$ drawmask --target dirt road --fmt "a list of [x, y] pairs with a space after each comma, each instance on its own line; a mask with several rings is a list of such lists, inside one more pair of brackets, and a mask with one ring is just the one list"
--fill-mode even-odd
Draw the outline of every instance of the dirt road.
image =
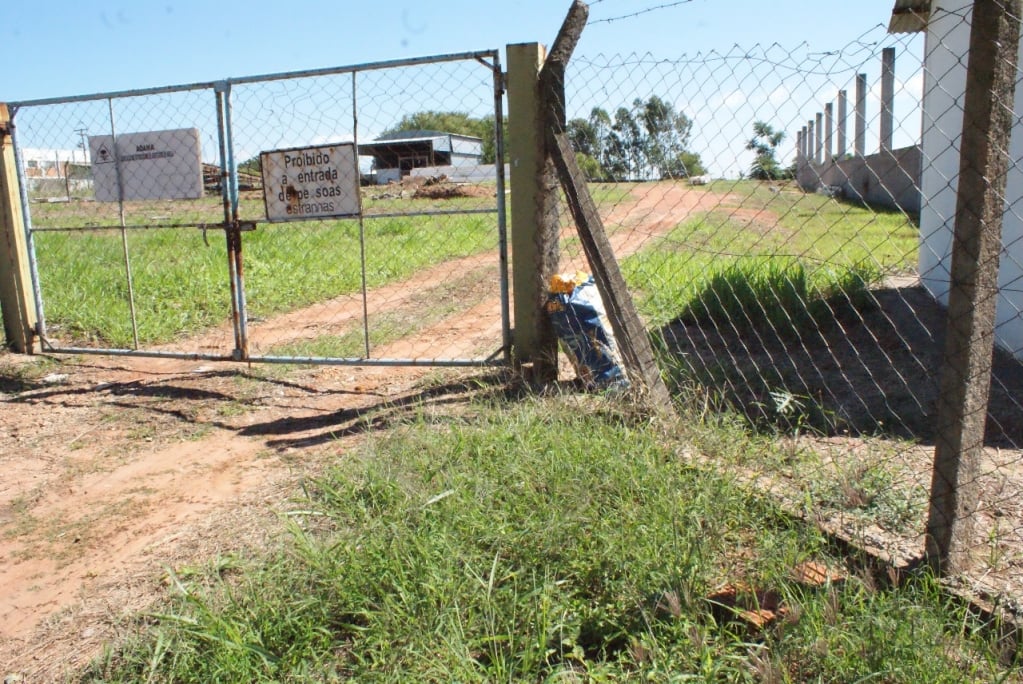
[[[278, 514], [287, 508], [297, 479], [318, 472], [364, 437], [365, 414], [420, 400], [423, 384], [483, 371], [442, 371], [426, 368], [324, 367], [281, 374], [242, 365], [97, 356], [51, 359], [7, 355], [0, 357], [0, 468], [0, 676], [16, 672], [29, 681], [49, 681], [93, 658], [103, 643], [130, 629], [129, 616], [166, 594], [168, 569], [176, 570], [235, 554], [248, 554], [268, 543], [279, 530]], [[622, 228], [611, 237], [619, 256], [634, 252], [693, 213], [719, 205], [722, 196], [676, 184], [650, 184], [619, 205], [606, 221]], [[415, 336], [376, 350], [377, 356], [452, 355], [500, 340], [496, 301], [488, 300], [448, 317]], [[357, 317], [361, 303], [342, 298], [261, 323], [258, 334], [269, 340], [314, 336]], [[409, 294], [435, 288], [452, 270], [471, 269], [494, 256], [486, 254], [425, 271], [412, 280], [382, 288], [372, 300], [393, 304]], [[580, 256], [566, 253], [563, 270], [586, 267]], [[192, 341], [197, 349], [225, 333], [218, 329]]]

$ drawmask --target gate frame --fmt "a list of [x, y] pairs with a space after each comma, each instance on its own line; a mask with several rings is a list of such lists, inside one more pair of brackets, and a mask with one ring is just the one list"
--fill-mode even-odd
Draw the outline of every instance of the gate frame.
[[[25, 328], [38, 340], [35, 350], [56, 353], [288, 364], [319, 365], [474, 367], [510, 365], [512, 339], [509, 299], [509, 265], [504, 163], [505, 155], [503, 100], [505, 92], [505, 80], [498, 49], [364, 63], [355, 65], [276, 73], [181, 85], [9, 102], [10, 123], [0, 130], [5, 146], [9, 131], [15, 159], [17, 198], [6, 195], [0, 196], [5, 212], [15, 216], [19, 207], [21, 228], [14, 224], [11, 234], [24, 236], [29, 288], [24, 277], [16, 281], [33, 294], [34, 310], [27, 306]], [[362, 280], [366, 357], [354, 358], [254, 356], [248, 352], [242, 233], [255, 229], [256, 222], [239, 220], [238, 180], [233, 148], [231, 94], [233, 86], [285, 80], [352, 74], [354, 138], [358, 142], [357, 94], [354, 87], [356, 74], [360, 72], [452, 62], [476, 61], [490, 70], [493, 76], [495, 135], [496, 208], [483, 210], [429, 212], [436, 214], [497, 213], [502, 336], [501, 347], [485, 359], [415, 359], [369, 358], [365, 273]], [[216, 99], [221, 182], [224, 221], [220, 224], [190, 224], [121, 226], [122, 231], [132, 228], [219, 228], [224, 230], [227, 246], [232, 315], [235, 348], [230, 355], [148, 350], [134, 349], [59, 347], [48, 343], [42, 294], [33, 235], [37, 230], [32, 225], [25, 173], [14, 129], [14, 120], [20, 108], [103, 100], [112, 104], [114, 99], [197, 91], [212, 90]], [[15, 337], [16, 350], [32, 351], [32, 345], [21, 345]], [[0, 287], [8, 280], [5, 271], [0, 270]], [[360, 246], [363, 237], [362, 223], [364, 216], [360, 210]], [[6, 296], [3, 301], [5, 320], [9, 308]]]

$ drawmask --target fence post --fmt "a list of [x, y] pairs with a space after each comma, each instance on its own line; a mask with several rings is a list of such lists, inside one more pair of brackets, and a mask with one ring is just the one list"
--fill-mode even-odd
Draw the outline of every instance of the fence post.
[[7, 344], [15, 351], [22, 353], [36, 352], [36, 311], [33, 304], [31, 283], [25, 237], [24, 222], [12, 135], [13, 126], [7, 105], [0, 102], [0, 229], [3, 235], [0, 245], [0, 305]]
[[854, 142], [854, 155], [861, 158], [865, 156], [866, 120], [866, 104], [867, 78], [866, 74], [858, 74], [855, 81], [855, 109]]
[[843, 89], [839, 91], [838, 95], [837, 114], [837, 155], [839, 159], [843, 159], [847, 151], [847, 91]]
[[823, 120], [823, 113], [818, 112], [815, 117], [817, 135], [815, 139], [815, 146], [814, 159], [817, 165], [821, 165], [823, 161], [824, 133]]
[[975, 0], [973, 9], [966, 82], [955, 226], [953, 240], [947, 329], [937, 410], [937, 425], [926, 546], [928, 561], [941, 574], [957, 573], [969, 568], [974, 518], [978, 505], [977, 477], [983, 448], [991, 375], [1002, 224], [1011, 134], [1020, 27], [1021, 0]]
[[539, 75], [546, 56], [545, 48], [537, 43], [507, 45], [509, 125], [508, 156], [510, 164], [512, 275], [514, 307], [514, 347], [516, 364], [533, 363], [533, 380], [543, 383], [557, 380], [557, 338], [550, 320], [543, 312], [548, 280], [557, 269], [559, 257], [557, 205], [557, 180], [548, 168], [544, 126], [546, 115], [541, 98]]
[[890, 152], [893, 148], [894, 111], [895, 47], [883, 48], [882, 55], [880, 133], [880, 152]]
[[825, 118], [824, 139], [825, 155], [824, 160], [826, 164], [830, 164], [833, 160], [833, 104], [829, 102], [825, 106]]

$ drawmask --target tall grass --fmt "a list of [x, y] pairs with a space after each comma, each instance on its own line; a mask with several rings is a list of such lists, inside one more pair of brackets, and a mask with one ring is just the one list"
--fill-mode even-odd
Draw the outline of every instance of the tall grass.
[[[994, 644], [962, 630], [971, 623], [965, 613], [943, 604], [933, 584], [924, 577], [902, 590], [881, 589], [855, 575], [843, 584], [808, 589], [790, 578], [793, 564], [810, 559], [836, 564], [822, 536], [789, 520], [720, 475], [686, 468], [658, 429], [577, 402], [555, 398], [512, 403], [493, 397], [444, 415], [426, 407], [366, 444], [360, 454], [345, 454], [336, 469], [313, 482], [285, 516], [292, 531], [284, 549], [229, 574], [211, 572], [204, 581], [176, 576], [176, 598], [150, 616], [151, 626], [132, 643], [112, 649], [80, 678], [89, 682], [424, 681], [835, 681], [948, 682], [997, 678]], [[751, 631], [705, 598], [726, 582], [775, 589], [790, 610], [787, 618], [762, 631]], [[723, 441], [735, 449], [768, 448], [736, 433]]]

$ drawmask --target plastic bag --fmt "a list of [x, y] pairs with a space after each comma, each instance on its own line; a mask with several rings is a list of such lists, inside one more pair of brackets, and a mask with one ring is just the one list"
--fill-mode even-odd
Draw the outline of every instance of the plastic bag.
[[558, 274], [551, 278], [546, 307], [554, 328], [577, 374], [587, 387], [592, 389], [625, 388], [628, 383], [601, 297], [592, 276], [584, 273]]

